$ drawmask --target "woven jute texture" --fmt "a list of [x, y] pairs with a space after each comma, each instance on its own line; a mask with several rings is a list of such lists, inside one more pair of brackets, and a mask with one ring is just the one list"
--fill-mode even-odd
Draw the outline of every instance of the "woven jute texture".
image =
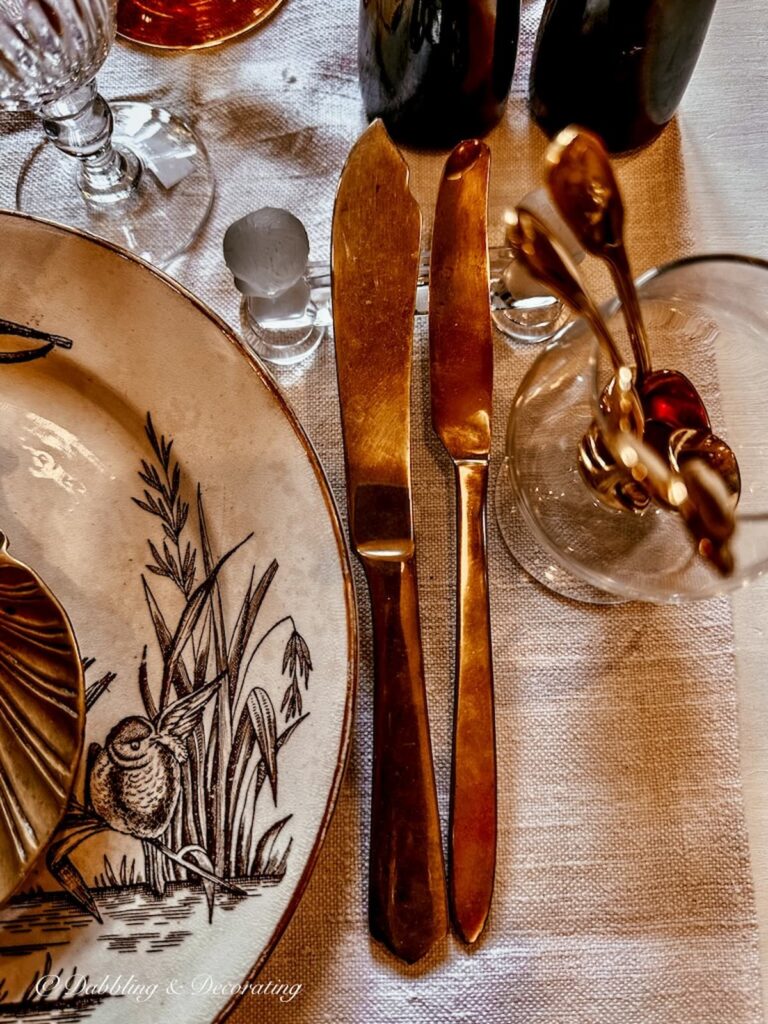
[[[499, 767], [499, 855], [494, 905], [486, 933], [471, 951], [447, 938], [418, 966], [402, 966], [368, 938], [366, 915], [366, 868], [372, 744], [372, 676], [368, 594], [358, 572], [362, 651], [359, 696], [348, 772], [320, 860], [298, 911], [262, 974], [262, 980], [303, 986], [289, 1003], [267, 995], [245, 997], [232, 1019], [245, 1024], [366, 1024], [438, 1022], [477, 1024], [752, 1024], [762, 1020], [755, 914], [740, 785], [733, 634], [729, 603], [723, 599], [693, 607], [577, 605], [542, 590], [510, 559], [496, 525], [491, 502], [490, 559]], [[217, 202], [204, 236], [173, 272], [232, 323], [238, 324], [238, 302], [220, 255], [223, 230], [235, 218], [263, 205], [285, 206], [305, 220], [315, 259], [327, 258], [334, 191], [347, 151], [365, 125], [356, 82], [356, 0], [290, 0], [260, 32], [225, 47], [193, 54], [155, 54], [118, 43], [99, 80], [105, 95], [151, 98], [188, 117], [206, 137], [218, 180]], [[450, 769], [455, 574], [453, 484], [450, 465], [429, 425], [426, 324], [418, 323], [415, 338], [412, 456], [423, 637], [440, 810], [446, 822]], [[651, 148], [618, 164], [630, 213], [630, 242], [637, 270], [694, 250], [703, 238], [687, 194], [687, 161], [695, 159], [682, 117]], [[545, 139], [530, 123], [524, 100], [532, 41], [541, 4], [525, 2], [518, 67], [507, 116], [490, 137], [493, 159], [490, 211], [493, 241], [499, 241], [502, 210], [538, 184]], [[343, 464], [332, 342], [327, 341], [308, 364], [275, 375], [308, 432], [344, 512]], [[494, 483], [509, 407], [532, 353], [495, 338]], [[30, 117], [3, 117], [0, 147], [4, 166], [0, 203], [12, 205], [14, 175], [37, 132]], [[428, 240], [443, 155], [406, 153]]]

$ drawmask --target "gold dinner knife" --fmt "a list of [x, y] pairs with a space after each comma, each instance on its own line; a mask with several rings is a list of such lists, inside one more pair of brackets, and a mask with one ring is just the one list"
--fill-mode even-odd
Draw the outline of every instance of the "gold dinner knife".
[[471, 140], [460, 143], [447, 159], [438, 195], [431, 255], [429, 324], [432, 423], [455, 466], [457, 494], [457, 621], [453, 767], [449, 835], [449, 899], [454, 928], [465, 942], [475, 942], [485, 925], [493, 892], [496, 845], [496, 772], [492, 661], [486, 547], [486, 508], [491, 430], [493, 353], [488, 293], [487, 209], [490, 151], [482, 142]]
[[332, 235], [332, 293], [337, 370], [345, 450], [349, 521], [352, 541], [365, 570], [370, 591], [374, 637], [374, 742], [370, 853], [369, 912], [371, 933], [402, 959], [412, 963], [422, 957], [447, 930], [445, 878], [428, 724], [415, 569], [410, 470], [410, 401], [413, 321], [420, 250], [421, 213], [408, 187], [408, 168], [380, 121], [375, 121], [353, 147], [341, 178], [335, 204]]

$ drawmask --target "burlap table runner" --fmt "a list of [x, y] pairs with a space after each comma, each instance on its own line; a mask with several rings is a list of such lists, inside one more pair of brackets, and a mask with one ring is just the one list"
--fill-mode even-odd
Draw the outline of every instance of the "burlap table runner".
[[[528, 578], [509, 558], [492, 517], [490, 547], [500, 789], [499, 859], [493, 912], [484, 938], [469, 952], [449, 938], [416, 967], [401, 966], [368, 938], [366, 923], [366, 869], [371, 749], [371, 653], [367, 594], [358, 573], [363, 665], [349, 770], [320, 862], [298, 912], [261, 977], [301, 985], [301, 993], [289, 1003], [248, 996], [232, 1018], [241, 1022], [367, 1024], [455, 1021], [464, 1024], [755, 1024], [762, 1019], [756, 924], [741, 797], [732, 621], [726, 599], [686, 608], [580, 606], [552, 596]], [[306, 222], [315, 259], [327, 256], [334, 189], [347, 151], [364, 125], [356, 81], [356, 0], [291, 0], [267, 26], [251, 37], [207, 53], [156, 55], [119, 43], [99, 79], [104, 94], [157, 100], [195, 122], [208, 142], [220, 187], [214, 213], [203, 237], [174, 273], [232, 323], [237, 323], [237, 301], [219, 254], [223, 230], [234, 218], [263, 205], [287, 206]], [[454, 600], [453, 488], [449, 463], [429, 426], [425, 326], [417, 325], [413, 428], [414, 493], [424, 645], [439, 796], [445, 821], [450, 769]], [[694, 249], [698, 236], [688, 217], [681, 129], [674, 123], [657, 144], [619, 167], [631, 212], [631, 239], [637, 269]], [[497, 226], [503, 207], [536, 185], [545, 140], [529, 123], [523, 98], [539, 4], [525, 3], [518, 69], [508, 116], [490, 138], [493, 154], [491, 220]], [[343, 469], [332, 344], [327, 342], [308, 365], [275, 374], [315, 445], [343, 510]], [[515, 389], [533, 354], [496, 339], [495, 480], [506, 419]], [[2, 117], [0, 151], [4, 165], [0, 203], [11, 206], [16, 169], [37, 135], [30, 117]], [[442, 157], [408, 154], [428, 236]]]

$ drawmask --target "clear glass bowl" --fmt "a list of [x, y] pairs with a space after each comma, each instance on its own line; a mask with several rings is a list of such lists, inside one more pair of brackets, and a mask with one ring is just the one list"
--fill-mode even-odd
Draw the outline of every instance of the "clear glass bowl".
[[[577, 453], [580, 439], [596, 414], [599, 396], [610, 377], [610, 367], [594, 336], [581, 320], [568, 325], [539, 356], [521, 384], [510, 415], [506, 443], [507, 460], [497, 492], [497, 513], [502, 531], [514, 555], [531, 573], [554, 590], [585, 601], [638, 599], [663, 603], [708, 598], [740, 587], [768, 570], [768, 262], [729, 254], [687, 258], [647, 272], [637, 282], [655, 369], [679, 369], [695, 384], [708, 409], [713, 432], [730, 444], [740, 464], [742, 488], [733, 543], [734, 573], [723, 577], [702, 559], [678, 514], [652, 506], [643, 513], [611, 510], [598, 501], [580, 476]], [[602, 309], [612, 331], [628, 361], [630, 350], [618, 300], [612, 300]]]

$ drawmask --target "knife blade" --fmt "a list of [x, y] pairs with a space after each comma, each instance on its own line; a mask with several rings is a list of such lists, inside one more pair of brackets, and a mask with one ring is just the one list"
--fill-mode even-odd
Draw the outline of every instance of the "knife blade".
[[496, 770], [492, 659], [486, 545], [486, 511], [491, 429], [493, 360], [491, 323], [488, 294], [487, 203], [490, 162], [490, 149], [475, 139], [460, 143], [448, 157], [439, 188], [432, 242], [429, 317], [431, 406], [433, 426], [454, 464], [457, 499], [457, 602], [454, 736], [449, 835], [449, 906], [455, 930], [466, 943], [475, 942], [485, 925], [492, 897], [496, 854]]
[[419, 620], [411, 498], [410, 437], [410, 398], [413, 319], [420, 248], [421, 215], [408, 186], [408, 168], [380, 121], [374, 121], [353, 148], [342, 174], [335, 203], [332, 233], [332, 294], [337, 371], [345, 452], [349, 520], [352, 543], [365, 569], [371, 600], [374, 637], [374, 737], [369, 890], [370, 933], [408, 963], [420, 959], [447, 930], [447, 906], [441, 837], [430, 743]]

